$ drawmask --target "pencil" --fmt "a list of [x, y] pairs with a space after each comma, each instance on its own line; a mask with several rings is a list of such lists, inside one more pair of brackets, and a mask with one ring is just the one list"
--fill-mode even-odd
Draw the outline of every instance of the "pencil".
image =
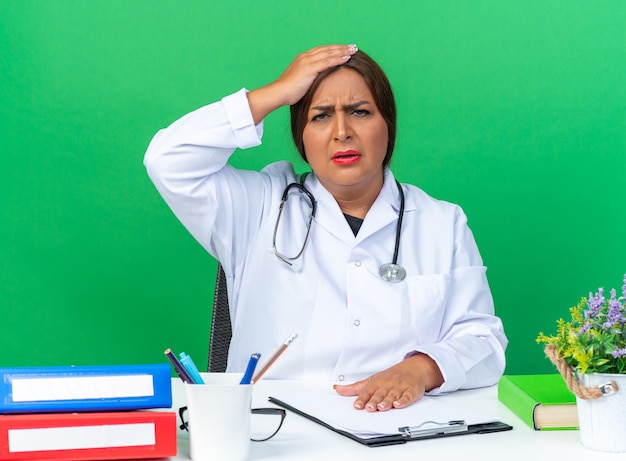
[[182, 364], [169, 348], [164, 351], [164, 353], [168, 358], [172, 364], [179, 377], [186, 383], [191, 384], [196, 384], [192, 378], [186, 370]]
[[253, 384], [257, 382], [266, 372], [282, 354], [291, 343], [297, 337], [297, 333], [293, 333], [285, 340], [268, 360], [262, 367], [254, 376], [252, 380]]

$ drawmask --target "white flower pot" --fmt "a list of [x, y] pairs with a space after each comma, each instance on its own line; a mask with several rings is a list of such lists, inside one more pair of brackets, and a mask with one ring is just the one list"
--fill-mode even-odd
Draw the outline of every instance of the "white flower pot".
[[620, 374], [605, 374], [593, 373], [589, 374], [578, 375], [579, 383], [586, 387], [597, 387], [615, 381], [619, 390], [614, 393], [605, 395], [600, 398], [587, 400], [577, 397], [577, 404], [581, 442], [584, 447], [594, 450], [608, 452], [626, 452], [626, 375]]

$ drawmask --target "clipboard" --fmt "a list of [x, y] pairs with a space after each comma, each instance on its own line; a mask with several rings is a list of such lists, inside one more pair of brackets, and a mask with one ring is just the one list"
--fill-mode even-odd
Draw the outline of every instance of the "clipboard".
[[512, 430], [513, 427], [500, 421], [478, 424], [467, 424], [462, 420], [456, 420], [443, 422], [427, 421], [415, 426], [398, 427], [398, 434], [383, 435], [372, 437], [361, 437], [354, 433], [334, 427], [330, 424], [295, 407], [277, 398], [270, 396], [268, 400], [273, 403], [308, 419], [330, 430], [353, 440], [368, 447], [376, 447], [403, 444], [408, 442], [472, 434], [485, 434]]

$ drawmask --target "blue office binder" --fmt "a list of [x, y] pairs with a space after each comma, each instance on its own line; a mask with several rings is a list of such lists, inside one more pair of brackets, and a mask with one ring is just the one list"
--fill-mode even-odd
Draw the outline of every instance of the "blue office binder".
[[83, 412], [150, 409], [157, 408], [170, 408], [172, 404], [170, 364], [149, 364], [141, 365], [32, 367], [12, 368], [0, 368], [0, 414], [67, 412]]

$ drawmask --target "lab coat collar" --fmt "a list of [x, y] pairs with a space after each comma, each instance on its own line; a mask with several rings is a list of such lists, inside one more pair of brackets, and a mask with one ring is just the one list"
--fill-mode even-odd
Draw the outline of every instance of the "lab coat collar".
[[[313, 173], [306, 178], [305, 184], [317, 200], [317, 212], [315, 222], [349, 245], [353, 245], [365, 239], [389, 224], [397, 221], [400, 204], [400, 195], [393, 174], [389, 169], [385, 169], [383, 188], [368, 213], [356, 237], [352, 232], [339, 206], [333, 196], [318, 180]], [[405, 202], [405, 213], [409, 204]]]

